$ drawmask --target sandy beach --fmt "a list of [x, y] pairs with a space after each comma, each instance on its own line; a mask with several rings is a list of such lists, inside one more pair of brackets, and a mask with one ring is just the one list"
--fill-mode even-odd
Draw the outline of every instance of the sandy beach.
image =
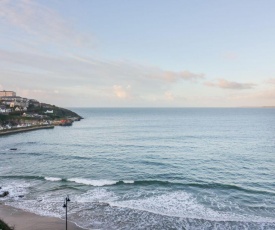
[[[5, 205], [0, 203], [0, 218], [10, 226], [15, 228], [15, 230], [64, 230], [65, 228], [65, 221], [58, 218], [41, 216], [18, 209], [8, 206]], [[68, 230], [83, 230], [83, 229], [75, 225], [74, 223], [68, 222]]]

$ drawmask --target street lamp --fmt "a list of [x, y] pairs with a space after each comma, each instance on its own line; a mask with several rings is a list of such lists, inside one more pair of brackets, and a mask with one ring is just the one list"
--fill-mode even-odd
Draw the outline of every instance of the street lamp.
[[67, 210], [68, 202], [70, 202], [70, 201], [68, 194], [64, 201], [63, 208], [66, 208], [66, 230], [67, 230]]

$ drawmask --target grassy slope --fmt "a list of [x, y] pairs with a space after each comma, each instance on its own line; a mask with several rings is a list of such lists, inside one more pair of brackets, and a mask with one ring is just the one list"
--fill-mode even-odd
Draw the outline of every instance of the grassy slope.
[[[47, 114], [47, 116], [51, 119], [58, 119], [70, 117], [77, 117], [81, 119], [82, 119], [82, 117], [76, 113], [70, 110], [59, 107], [53, 106], [48, 105], [49, 108], [36, 108], [38, 107], [30, 109], [29, 113], [30, 112], [41, 114], [45, 114], [44, 112], [47, 110], [52, 110], [55, 112], [52, 114]], [[23, 117], [20, 115], [24, 113], [22, 112], [13, 112], [9, 115], [4, 115], [0, 114], [0, 124], [4, 124], [6, 122], [14, 120], [33, 120], [33, 118]]]
[[54, 111], [54, 115], [48, 114], [47, 115], [53, 118], [57, 118], [74, 117], [78, 117], [82, 119], [82, 117], [76, 113], [70, 110], [63, 108], [52, 105], [46, 104], [42, 104], [42, 107], [38, 108], [37, 107], [32, 109], [33, 112], [36, 112], [40, 114], [45, 114], [43, 113], [47, 110], [52, 110]]

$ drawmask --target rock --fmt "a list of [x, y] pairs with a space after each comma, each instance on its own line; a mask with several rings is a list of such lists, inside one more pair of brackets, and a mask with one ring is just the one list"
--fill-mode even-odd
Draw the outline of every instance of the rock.
[[104, 207], [105, 206], [110, 206], [108, 203], [104, 202], [98, 202], [97, 204]]
[[0, 196], [0, 197], [4, 197], [10, 194], [9, 193], [8, 191], [7, 191], [5, 191], [1, 193]]

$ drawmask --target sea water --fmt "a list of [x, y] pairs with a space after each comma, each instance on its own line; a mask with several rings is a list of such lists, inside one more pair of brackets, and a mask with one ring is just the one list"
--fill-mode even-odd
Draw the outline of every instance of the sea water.
[[[5, 204], [41, 215], [64, 218], [66, 209], [62, 208], [65, 196], [69, 195], [70, 199], [68, 206], [68, 219], [87, 229], [275, 229], [275, 109], [237, 108], [186, 108], [182, 109], [154, 108], [124, 108], [72, 109], [86, 119], [79, 122], [75, 122], [72, 127], [56, 127], [50, 130], [41, 130], [0, 137], [0, 191], [10, 191], [9, 196], [0, 199]], [[18, 148], [11, 152], [10, 148]]]

